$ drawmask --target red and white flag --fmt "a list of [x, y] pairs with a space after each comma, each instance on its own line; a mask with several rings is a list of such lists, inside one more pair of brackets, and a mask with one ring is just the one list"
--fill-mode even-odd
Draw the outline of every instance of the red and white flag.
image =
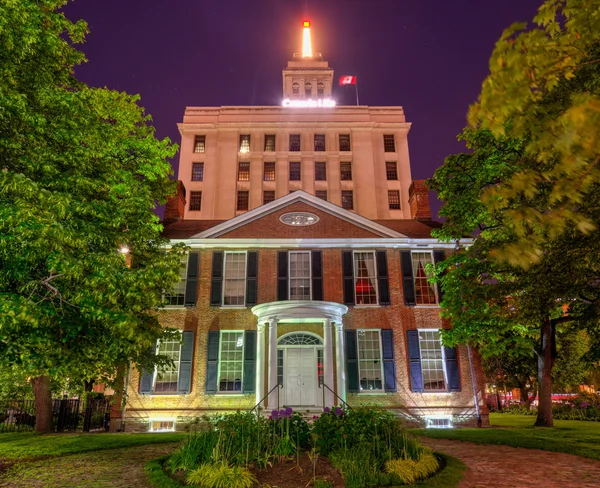
[[339, 81], [339, 85], [341, 86], [346, 85], [352, 85], [350, 84], [356, 85], [356, 76], [346, 75], [340, 77]]

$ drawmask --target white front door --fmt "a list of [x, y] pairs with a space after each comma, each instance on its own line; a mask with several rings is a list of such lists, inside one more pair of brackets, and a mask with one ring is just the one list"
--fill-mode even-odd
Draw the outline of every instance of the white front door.
[[287, 348], [285, 353], [284, 376], [285, 404], [289, 406], [311, 406], [315, 405], [316, 369], [316, 363], [315, 348]]

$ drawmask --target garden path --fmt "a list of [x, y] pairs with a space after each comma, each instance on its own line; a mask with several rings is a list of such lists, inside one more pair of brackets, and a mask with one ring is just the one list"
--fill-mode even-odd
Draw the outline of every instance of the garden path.
[[18, 463], [10, 467], [7, 472], [0, 475], [0, 487], [55, 488], [93, 488], [97, 487], [110, 488], [150, 487], [144, 469], [145, 463], [150, 460], [173, 452], [179, 444], [174, 442], [168, 444], [146, 445], [128, 448], [111, 449], [57, 457], [38, 461]]
[[484, 445], [467, 442], [441, 439], [421, 438], [420, 441], [438, 451], [454, 456], [466, 464], [467, 470], [458, 488], [508, 488], [530, 486], [542, 486], [546, 488], [563, 488], [567, 487], [588, 488], [598, 488], [600, 484], [600, 461], [585, 458], [569, 454], [497, 445]]

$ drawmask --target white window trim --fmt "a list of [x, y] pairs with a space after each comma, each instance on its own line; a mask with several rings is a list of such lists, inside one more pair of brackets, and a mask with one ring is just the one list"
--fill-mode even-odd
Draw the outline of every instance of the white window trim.
[[[421, 370], [423, 386], [423, 394], [432, 394], [449, 393], [449, 386], [446, 365], [445, 349], [441, 341], [441, 334], [440, 336], [440, 344], [442, 356], [442, 366], [446, 388], [439, 390], [425, 390], [424, 385], [424, 381], [422, 369], [422, 363], [423, 361], [421, 347], [421, 340], [419, 335], [419, 351], [421, 366]], [[417, 329], [418, 333], [425, 332], [437, 331], [439, 333], [441, 329], [434, 329], [431, 328], [427, 329]], [[436, 416], [436, 418], [441, 418], [441, 416]]]
[[[313, 299], [312, 278], [312, 252], [307, 250], [301, 251], [288, 251], [288, 294], [289, 300], [293, 300], [310, 301]], [[307, 300], [292, 298], [291, 295], [291, 279], [292, 281], [291, 272], [291, 254], [308, 254], [309, 258], [309, 299]]]
[[[176, 430], [176, 418], [149, 418], [148, 421], [149, 422], [148, 427], [148, 432], [161, 433], [171, 432], [175, 432]], [[154, 422], [173, 422], [173, 427], [172, 429], [158, 430], [153, 430], [152, 427], [152, 423]]]
[[[167, 294], [165, 290], [163, 290], [162, 297], [162, 306], [158, 308], [167, 309], [184, 309], [185, 307], [185, 286], [184, 288], [184, 304], [182, 305], [165, 305], [165, 295]], [[189, 262], [189, 253], [185, 253], [185, 275], [186, 277], [184, 281], [187, 287], [187, 278]], [[178, 280], [181, 281], [183, 280]]]
[[[425, 427], [427, 428], [440, 429], [450, 428], [454, 428], [453, 421], [452, 423], [453, 418], [452, 415], [428, 415], [426, 416], [425, 417]], [[444, 420], [448, 420], [448, 425], [446, 426], [435, 426], [429, 425], [429, 421], [431, 420], [435, 420], [437, 419]]]
[[[431, 264], [435, 264], [433, 253], [433, 251], [429, 250], [411, 250], [411, 267], [413, 267], [413, 285], [416, 294], [416, 273], [414, 268], [413, 263], [412, 255], [416, 253], [419, 254], [430, 254], [431, 258]], [[435, 304], [420, 304], [416, 303], [414, 307], [421, 308], [438, 308], [440, 307], [439, 303], [439, 299], [437, 287], [434, 283], [432, 285], [436, 302]], [[415, 303], [416, 301], [416, 295], [415, 297]]]
[[[221, 330], [219, 337], [219, 351], [218, 360], [217, 383], [217, 395], [232, 396], [243, 396], [244, 379], [245, 341], [245, 330]], [[241, 386], [240, 391], [231, 391], [233, 392], [221, 391], [219, 390], [220, 380], [221, 367], [222, 363], [221, 358], [223, 341], [222, 340], [222, 333], [242, 333], [242, 357], [241, 361], [242, 365], [241, 376]]]
[[[227, 309], [234, 308], [246, 308], [247, 286], [247, 251], [224, 251], [223, 268], [222, 291], [221, 308], [225, 308]], [[244, 287], [243, 304], [227, 305], [226, 306], [225, 302], [226, 268], [227, 262], [227, 254], [245, 254], [244, 267]]]
[[[355, 308], [371, 308], [380, 307], [380, 300], [378, 287], [377, 264], [377, 258], [375, 250], [358, 250], [353, 252], [353, 276], [354, 296]], [[375, 281], [376, 303], [372, 304], [357, 304], [356, 287], [357, 280], [356, 273], [356, 264], [355, 257], [356, 253], [361, 254], [371, 253], [373, 255], [375, 268]]]
[[[358, 368], [359, 376], [358, 380], [359, 386], [359, 390], [358, 394], [361, 395], [365, 394], [369, 395], [380, 394], [385, 394], [385, 379], [383, 375], [383, 351], [382, 344], [381, 329], [357, 329], [357, 348]], [[361, 331], [378, 332], [379, 341], [380, 363], [381, 376], [382, 388], [375, 390], [368, 390], [362, 393], [360, 384], [361, 380], [361, 363], [359, 339], [358, 335]]]
[[[158, 376], [158, 364], [154, 368], [152, 384], [152, 391], [151, 395], [158, 396], [179, 395], [179, 391], [173, 392], [155, 392], [156, 383]], [[179, 378], [181, 362], [181, 351], [182, 343], [180, 342], [179, 362], [177, 360], [177, 380], [179, 383]], [[160, 345], [160, 340], [156, 340], [155, 354], [159, 355]], [[181, 333], [183, 333], [183, 330], [179, 329], [177, 330]], [[160, 420], [166, 420], [164, 419], [157, 419]], [[157, 420], [156, 418], [152, 420]]]

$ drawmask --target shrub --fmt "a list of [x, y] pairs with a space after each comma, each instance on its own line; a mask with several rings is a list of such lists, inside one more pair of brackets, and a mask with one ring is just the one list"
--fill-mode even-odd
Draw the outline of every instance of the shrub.
[[200, 486], [204, 488], [250, 488], [258, 482], [255, 476], [248, 470], [239, 466], [232, 466], [222, 463], [216, 464], [203, 464], [196, 469], [190, 472], [187, 477], [187, 484], [195, 486]]
[[169, 470], [174, 473], [178, 471], [187, 471], [201, 464], [209, 462], [219, 438], [217, 433], [212, 431], [195, 434], [195, 433], [188, 436], [181, 447], [171, 455], [166, 464]]
[[396, 478], [401, 482], [405, 484], [411, 484], [415, 482], [429, 477], [439, 470], [440, 466], [438, 460], [430, 450], [424, 449], [419, 459], [416, 461], [412, 459], [396, 459], [388, 461], [385, 466], [387, 471], [392, 478]]

